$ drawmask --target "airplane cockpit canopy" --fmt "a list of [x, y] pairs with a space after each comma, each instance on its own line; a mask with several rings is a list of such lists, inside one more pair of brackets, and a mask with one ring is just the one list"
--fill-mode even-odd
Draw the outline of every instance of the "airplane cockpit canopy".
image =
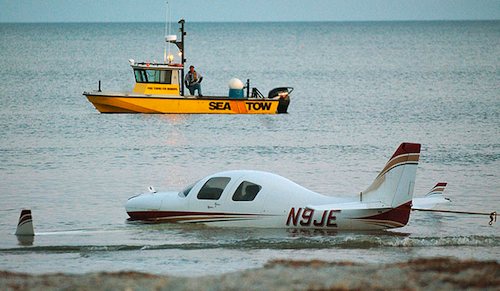
[[229, 182], [231, 178], [227, 177], [214, 177], [207, 180], [198, 193], [197, 197], [198, 199], [207, 200], [218, 200]]
[[[196, 195], [197, 199], [202, 200], [219, 200], [222, 194], [228, 185], [231, 180], [231, 177], [212, 177], [206, 181]], [[232, 200], [237, 202], [244, 201], [253, 201], [261, 190], [262, 186], [253, 182], [247, 180], [243, 180], [238, 186], [234, 192], [229, 194]], [[191, 184], [178, 193], [180, 197], [187, 197], [191, 191], [200, 181], [198, 181], [192, 184]]]

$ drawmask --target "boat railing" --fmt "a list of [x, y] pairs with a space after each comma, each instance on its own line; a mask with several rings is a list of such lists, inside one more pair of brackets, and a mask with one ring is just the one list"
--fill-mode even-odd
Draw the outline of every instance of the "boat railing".
[[252, 92], [251, 97], [254, 98], [265, 98], [263, 94], [255, 87], [253, 89], [252, 87]]

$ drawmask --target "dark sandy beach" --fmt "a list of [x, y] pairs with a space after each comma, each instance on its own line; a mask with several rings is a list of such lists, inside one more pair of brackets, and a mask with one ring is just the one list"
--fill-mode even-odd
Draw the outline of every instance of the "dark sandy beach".
[[79, 275], [71, 274], [53, 274], [35, 275], [7, 272], [0, 272], [0, 290], [354, 290], [366, 289], [385, 290], [389, 289], [408, 290], [455, 290], [459, 289], [494, 290], [500, 290], [500, 264], [495, 261], [467, 261], [444, 258], [420, 259], [402, 263], [380, 264], [360, 264], [348, 262], [332, 263], [320, 261], [293, 261], [283, 260], [270, 262], [262, 268], [215, 276], [193, 277], [181, 277], [163, 276], [134, 272], [100, 273], [91, 273]]

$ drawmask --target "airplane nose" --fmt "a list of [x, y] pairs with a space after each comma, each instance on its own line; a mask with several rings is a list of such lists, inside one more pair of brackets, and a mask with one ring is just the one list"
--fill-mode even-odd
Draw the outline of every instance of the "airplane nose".
[[161, 205], [161, 197], [152, 193], [145, 193], [129, 198], [125, 205], [126, 210], [130, 215], [130, 212], [146, 211], [159, 210]]

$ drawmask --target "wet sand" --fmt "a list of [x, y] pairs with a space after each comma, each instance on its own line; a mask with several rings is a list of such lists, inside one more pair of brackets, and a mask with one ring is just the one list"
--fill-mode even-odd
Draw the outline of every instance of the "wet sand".
[[310, 261], [291, 261], [287, 260], [271, 261], [262, 268], [214, 276], [194, 277], [180, 277], [153, 275], [144, 273], [130, 272], [74, 274], [55, 274], [33, 275], [0, 271], [0, 290], [139, 290], [329, 290], [376, 289], [421, 290], [455, 290], [459, 289], [494, 290], [500, 290], [500, 264], [495, 261], [467, 261], [444, 258], [420, 259], [402, 263], [382, 264], [362, 264], [347, 262], [333, 263], [314, 260]]

